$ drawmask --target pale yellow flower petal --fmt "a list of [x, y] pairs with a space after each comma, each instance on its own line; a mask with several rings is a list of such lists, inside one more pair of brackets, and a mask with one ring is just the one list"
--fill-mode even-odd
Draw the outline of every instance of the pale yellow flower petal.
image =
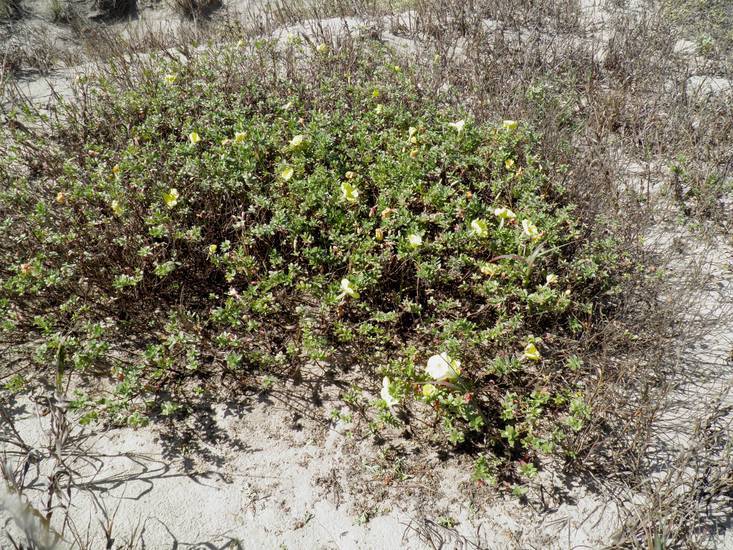
[[446, 381], [455, 379], [460, 375], [461, 369], [461, 361], [453, 359], [445, 352], [429, 357], [426, 368], [427, 373], [434, 381]]
[[476, 236], [480, 238], [484, 238], [488, 236], [488, 226], [486, 220], [479, 218], [472, 221], [470, 225], [472, 233]]
[[465, 124], [465, 120], [461, 120], [447, 124], [450, 126], [455, 129], [458, 133], [460, 133], [464, 130]]
[[533, 342], [529, 342], [526, 346], [524, 350], [524, 357], [529, 360], [538, 361], [542, 358], [539, 351]]
[[409, 244], [414, 248], [418, 248], [419, 247], [423, 244], [423, 240], [420, 234], [410, 234], [407, 239]]
[[347, 278], [343, 278], [340, 285], [343, 295], [355, 299], [359, 299], [360, 295], [353, 286], [353, 284]]
[[392, 384], [388, 377], [384, 377], [380, 394], [381, 399], [385, 402], [390, 409], [399, 403], [399, 399], [393, 396], [391, 389]]
[[290, 166], [285, 166], [280, 172], [280, 176], [284, 181], [288, 181], [293, 177], [294, 173], [294, 169]]

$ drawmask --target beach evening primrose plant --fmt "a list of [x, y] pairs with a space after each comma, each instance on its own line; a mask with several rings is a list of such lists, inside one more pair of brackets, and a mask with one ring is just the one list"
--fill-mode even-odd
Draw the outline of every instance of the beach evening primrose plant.
[[124, 213], [124, 209], [118, 200], [114, 199], [110, 202], [110, 206], [113, 212], [116, 216], [120, 216]]
[[429, 399], [433, 397], [438, 391], [438, 389], [435, 385], [428, 383], [422, 385], [421, 393], [424, 398]]
[[433, 380], [439, 382], [455, 380], [461, 373], [461, 361], [451, 358], [445, 351], [439, 354], [431, 356], [427, 361], [426, 372]]
[[178, 204], [178, 200], [180, 196], [178, 190], [175, 188], [170, 188], [163, 196], [163, 200], [167, 208], [174, 208]]
[[351, 282], [346, 278], [341, 279], [340, 287], [342, 291], [341, 297], [347, 296], [354, 299], [360, 299], [360, 294], [356, 290]]
[[523, 356], [527, 359], [531, 361], [537, 361], [541, 360], [541, 355], [534, 342], [528, 342], [524, 349]]
[[304, 143], [305, 141], [305, 136], [301, 134], [297, 134], [299, 135], [296, 135], [291, 139], [289, 144], [291, 149], [297, 149], [301, 147]]
[[494, 210], [494, 214], [500, 221], [500, 228], [503, 227], [506, 221], [512, 221], [516, 219], [516, 214], [511, 210], [505, 207], [501, 207]]
[[292, 178], [294, 174], [294, 170], [292, 166], [285, 166], [280, 170], [279, 174], [282, 179], [283, 180], [287, 182], [288, 181]]
[[342, 182], [340, 187], [343, 199], [349, 202], [353, 203], [357, 201], [359, 196], [359, 191], [351, 183], [347, 181], [348, 182]]
[[485, 219], [478, 218], [471, 221], [470, 228], [471, 226], [471, 231], [475, 236], [479, 238], [483, 238], [487, 237], [489, 233], [488, 229], [488, 225]]
[[466, 123], [465, 120], [457, 120], [459, 121], [449, 123], [448, 125], [454, 129], [459, 133], [463, 132]]
[[393, 393], [393, 385], [388, 377], [383, 377], [382, 388], [380, 394], [381, 399], [383, 400], [388, 408], [391, 409], [399, 403], [399, 399], [396, 398]]
[[408, 129], [408, 142], [412, 144], [417, 144], [418, 142], [418, 135], [417, 137], [418, 130], [416, 127], [412, 126], [411, 125]]
[[[552, 163], [541, 157], [539, 138], [527, 124], [507, 126], [498, 120], [482, 122], [452, 108], [448, 97], [424, 94], [409, 66], [396, 73], [390, 52], [363, 44], [327, 52], [263, 40], [228, 50], [194, 53], [183, 63], [166, 59], [157, 70], [132, 74], [96, 88], [84, 101], [67, 102], [53, 122], [26, 120], [0, 127], [0, 152], [8, 132], [16, 143], [11, 160], [0, 158], [0, 339], [24, 341], [28, 362], [41, 370], [57, 361], [59, 341], [66, 341], [65, 356], [85, 377], [102, 365], [114, 372], [115, 389], [78, 406], [120, 425], [161, 414], [161, 403], [192, 400], [220, 390], [220, 379], [259, 384], [263, 375], [279, 382], [307, 363], [323, 365], [328, 377], [348, 366], [357, 386], [382, 388], [382, 404], [359, 410], [377, 431], [410, 419], [428, 427], [418, 436], [492, 454], [509, 470], [516, 457], [535, 459], [576, 432], [563, 422], [590, 369], [566, 369], [566, 357], [582, 354], [583, 344], [609, 313], [608, 296], [616, 296], [624, 265], [634, 266], [609, 240], [598, 241], [576, 216]], [[291, 52], [313, 71], [287, 71]], [[18, 129], [52, 126], [46, 141]], [[543, 244], [526, 257], [528, 241], [542, 236]], [[32, 151], [46, 151], [43, 174]], [[178, 75], [175, 86], [163, 85], [161, 74]], [[540, 357], [535, 333], [548, 343]], [[507, 158], [517, 163], [507, 175]], [[402, 416], [391, 415], [398, 402]]]
[[535, 224], [529, 220], [525, 219], [522, 222], [522, 231], [524, 236], [534, 241], [535, 241], [541, 238], [541, 234]]
[[419, 234], [413, 233], [408, 235], [407, 240], [409, 244], [412, 248], [418, 248], [423, 245], [423, 240], [421, 235]]

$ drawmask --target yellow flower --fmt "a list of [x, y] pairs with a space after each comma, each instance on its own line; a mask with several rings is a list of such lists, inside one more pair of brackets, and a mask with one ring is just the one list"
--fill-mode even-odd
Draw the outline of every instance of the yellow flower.
[[429, 398], [435, 394], [438, 391], [436, 387], [432, 384], [424, 384], [422, 387], [422, 394], [425, 398]]
[[347, 171], [345, 174], [346, 179], [352, 180], [353, 179], [356, 177], [356, 173], [352, 171]]
[[378, 241], [383, 241], [384, 237], [384, 233], [382, 229], [380, 228], [376, 228], [375, 231], [375, 239]]
[[510, 171], [514, 169], [515, 164], [514, 160], [510, 158], [511, 159], [507, 159], [504, 164], [506, 169], [506, 170]]
[[289, 181], [292, 177], [294, 174], [294, 169], [290, 166], [285, 166], [280, 172], [280, 177], [285, 181]]
[[112, 167], [112, 170], [111, 170], [114, 175], [118, 175], [121, 171], [120, 165], [116, 164]]
[[480, 238], [488, 237], [488, 228], [486, 220], [479, 218], [480, 219], [475, 219], [470, 223], [471, 228], [471, 232], [476, 236]]
[[56, 202], [59, 204], [65, 204], [66, 200], [66, 196], [63, 192], [59, 192], [56, 196]]
[[410, 234], [407, 239], [409, 243], [413, 248], [417, 248], [421, 246], [423, 244], [423, 240], [420, 234]]
[[497, 265], [489, 263], [484, 263], [480, 265], [480, 269], [481, 273], [487, 276], [493, 276], [501, 269]]
[[540, 353], [533, 342], [529, 342], [524, 349], [524, 357], [529, 360], [536, 361], [540, 361], [541, 357]]
[[516, 219], [516, 214], [511, 210], [507, 208], [503, 207], [501, 208], [496, 208], [494, 211], [494, 215], [499, 218], [503, 220], [512, 219]]
[[378, 98], [380, 94], [379, 90], [376, 88], [375, 88], [372, 93], [372, 97], [374, 98]]
[[235, 132], [234, 141], [235, 144], [243, 144], [246, 140], [247, 136], [247, 132]]
[[388, 377], [384, 377], [383, 380], [382, 389], [380, 393], [381, 398], [386, 404], [390, 409], [395, 405], [399, 404], [399, 400], [393, 396], [391, 388], [392, 385], [390, 380]]
[[346, 278], [342, 278], [340, 285], [342, 292], [341, 297], [348, 296], [354, 299], [359, 299], [360, 295], [353, 286], [351, 282]]
[[455, 129], [458, 133], [462, 132], [465, 126], [465, 120], [461, 120], [447, 124], [450, 126]]
[[356, 202], [359, 196], [359, 192], [353, 185], [348, 182], [341, 182], [341, 190], [343, 199], [349, 202]]
[[201, 140], [201, 139], [198, 133], [194, 131], [189, 134], [189, 138], [190, 142], [194, 145], [198, 144]]
[[316, 47], [316, 51], [320, 54], [324, 54], [328, 52], [329, 50], [329, 46], [325, 43], [321, 43]]
[[522, 221], [523, 234], [527, 237], [534, 241], [540, 238], [540, 234], [538, 228], [529, 220], [526, 219]]
[[548, 286], [554, 284], [558, 281], [558, 276], [552, 273], [546, 276], [546, 283]]
[[417, 157], [419, 153], [419, 149], [417, 148], [413, 148], [410, 152], [410, 157], [414, 159], [415, 158]]
[[514, 120], [504, 120], [502, 124], [502, 127], [506, 130], [512, 131], [517, 129], [518, 126], [518, 122]]
[[290, 142], [290, 146], [292, 149], [296, 149], [303, 145], [305, 138], [302, 134], [298, 134], [293, 137]]
[[117, 199], [111, 201], [110, 205], [113, 212], [116, 216], [121, 216], [124, 212], [125, 211]]
[[210, 255], [212, 255], [216, 254], [218, 248], [216, 244], [210, 244], [208, 248], [208, 251]]
[[461, 363], [459, 360], [453, 359], [445, 352], [430, 357], [427, 363], [426, 370], [427, 374], [435, 381], [447, 381], [456, 379], [461, 374]]
[[175, 83], [177, 76], [173, 74], [166, 74], [163, 79], [165, 83], [170, 85], [171, 84]]
[[496, 208], [494, 211], [494, 215], [500, 219], [500, 223], [499, 227], [502, 228], [506, 220], [512, 220], [516, 219], [516, 214], [511, 210], [505, 207], [500, 208]]
[[417, 133], [418, 131], [416, 127], [409, 127], [408, 132], [408, 139], [409, 143], [416, 144], [417, 142]]
[[166, 207], [170, 209], [176, 206], [178, 202], [179, 194], [176, 188], [170, 188], [168, 192], [164, 194], [163, 199]]

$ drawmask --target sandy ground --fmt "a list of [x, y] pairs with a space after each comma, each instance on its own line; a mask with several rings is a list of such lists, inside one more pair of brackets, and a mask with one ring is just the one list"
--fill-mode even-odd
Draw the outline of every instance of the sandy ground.
[[[114, 430], [104, 434], [84, 434], [80, 459], [71, 462], [78, 471], [77, 487], [81, 489], [71, 501], [70, 515], [76, 530], [98, 532], [96, 521], [106, 514], [114, 518], [117, 543], [132, 541], [135, 547], [158, 548], [192, 547], [241, 548], [425, 548], [442, 540], [446, 548], [481, 548], [562, 547], [561, 540], [585, 545], [609, 535], [599, 528], [598, 502], [582, 497], [572, 511], [564, 506], [540, 518], [512, 499], [502, 499], [489, 503], [468, 491], [470, 467], [421, 452], [419, 470], [409, 457], [403, 470], [400, 464], [407, 453], [381, 447], [371, 439], [357, 440], [349, 435], [349, 425], [338, 423], [324, 428], [323, 423], [301, 417], [294, 429], [292, 408], [276, 402], [256, 399], [235, 405], [217, 404], [206, 419], [206, 443], [185, 450], [185, 435], [161, 431], [159, 427]], [[27, 404], [19, 428], [24, 435], [36, 434], [35, 446], [43, 446], [44, 420]], [[42, 474], [28, 493], [34, 501], [46, 491]], [[578, 515], [591, 516], [584, 526], [579, 524]], [[103, 547], [101, 536], [90, 547]], [[543, 528], [527, 528], [543, 520]]]
[[[323, 405], [296, 404], [287, 394], [301, 391], [294, 387], [210, 406], [175, 424], [160, 423], [136, 430], [87, 431], [76, 424], [62, 451], [74, 468], [75, 489], [68, 505], [68, 524], [62, 524], [63, 508], [55, 510], [52, 525], [67, 535], [75, 531], [94, 548], [104, 548], [103, 523], [114, 523], [114, 548], [382, 548], [600, 548], [609, 544], [625, 513], [621, 505], [632, 502], [641, 509], [655, 506], [643, 494], [621, 491], [614, 499], [581, 480], [565, 479], [546, 472], [542, 483], [558, 490], [562, 497], [532, 494], [528, 505], [476, 485], [470, 479], [470, 465], [461, 458], [443, 458], [438, 452], [419, 449], [406, 438], [383, 443], [365, 435], [364, 427], [332, 420], [331, 411], [340, 407], [335, 391], [323, 391]], [[692, 267], [701, 271], [705, 284], [683, 296], [670, 293], [669, 300], [685, 299], [691, 305], [682, 331], [706, 333], [704, 339], [686, 341], [670, 370], [676, 378], [657, 428], [658, 439], [649, 443], [659, 484], [675, 473], [675, 458], [693, 445], [693, 429], [708, 401], [719, 399], [733, 408], [729, 387], [733, 384], [730, 350], [733, 345], [733, 248], [722, 238], [711, 248], [662, 218], [647, 244], [654, 250], [677, 250], [669, 267], [673, 277], [684, 277]], [[31, 447], [47, 456], [50, 419], [42, 399], [19, 401], [14, 412], [19, 432]], [[46, 76], [28, 75], [20, 79], [20, 89], [40, 104], [53, 101], [52, 89], [65, 96], [76, 69], [59, 69]], [[29, 470], [27, 498], [38, 504], [46, 497], [51, 461], [41, 461]], [[692, 74], [688, 93], [725, 94], [733, 90], [732, 82], [711, 75]], [[598, 55], [604, 55], [606, 12], [597, 1], [583, 0], [584, 16], [594, 24]], [[711, 547], [733, 549], [733, 532], [723, 510], [710, 534]], [[0, 548], [7, 547], [14, 528], [6, 509], [0, 516], [9, 531], [0, 531]], [[165, 11], [141, 11], [141, 20], [168, 24]], [[677, 49], [689, 53], [691, 67], [697, 67], [694, 45], [679, 43]], [[397, 47], [412, 47], [397, 36], [388, 37]], [[730, 435], [731, 414], [722, 419]], [[329, 19], [336, 32], [343, 22]]]

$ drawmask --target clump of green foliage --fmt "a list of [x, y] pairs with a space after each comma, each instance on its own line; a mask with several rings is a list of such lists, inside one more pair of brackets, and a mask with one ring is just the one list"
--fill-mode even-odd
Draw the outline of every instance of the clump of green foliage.
[[[81, 396], [77, 404], [138, 426], [152, 409], [148, 400], [164, 389], [174, 400], [185, 401], [186, 388], [204, 388], [223, 377], [291, 373], [306, 362], [357, 369], [363, 385], [379, 395], [374, 426], [398, 422], [405, 411], [435, 418], [452, 444], [478, 444], [505, 460], [552, 452], [567, 434], [579, 429], [591, 414], [579, 385], [588, 374], [573, 349], [601, 321], [603, 305], [617, 289], [617, 268], [624, 264], [611, 241], [590, 241], [551, 165], [536, 156], [537, 135], [521, 121], [478, 121], [423, 93], [408, 70], [377, 45], [359, 44], [339, 50], [291, 44], [286, 48], [260, 41], [200, 54], [182, 62], [152, 61], [148, 68], [118, 81], [102, 77], [83, 82], [78, 101], [67, 104], [46, 133], [27, 122], [11, 125], [0, 163], [0, 306], [4, 338], [33, 339], [33, 359], [40, 368], [63, 356], [76, 371], [112, 374], [117, 382], [114, 396], [95, 401]], [[165, 415], [179, 408], [173, 400], [157, 404]]]

